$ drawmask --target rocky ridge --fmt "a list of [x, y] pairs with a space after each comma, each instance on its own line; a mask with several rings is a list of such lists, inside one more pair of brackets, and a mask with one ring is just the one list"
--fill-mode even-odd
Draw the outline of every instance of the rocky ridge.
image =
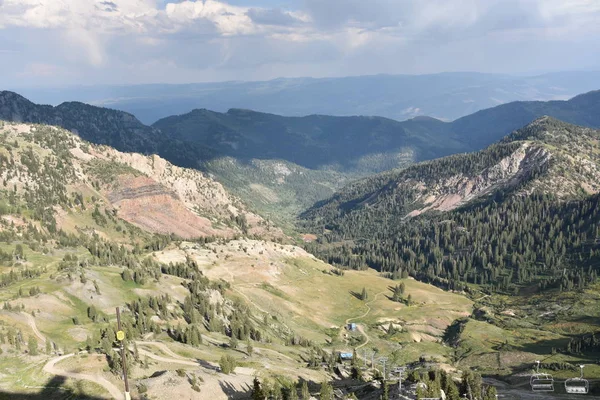
[[524, 195], [536, 192], [548, 194], [564, 200], [584, 197], [600, 192], [600, 131], [568, 124], [549, 117], [543, 117], [508, 136], [500, 142], [476, 153], [456, 155], [415, 165], [403, 170], [388, 172], [353, 183], [307, 212], [305, 217], [324, 213], [330, 217], [362, 210], [403, 210], [402, 218], [413, 217], [428, 211], [450, 211], [478, 199], [493, 195]]
[[[18, 192], [26, 196], [28, 191], [37, 191], [44, 182], [45, 169], [40, 172], [38, 164], [51, 166], [54, 161], [68, 168], [62, 174], [58, 193], [63, 193], [66, 200], [73, 191], [81, 193], [86, 200], [93, 197], [100, 199], [105, 209], [113, 212], [122, 219], [148, 231], [167, 234], [175, 234], [184, 238], [208, 236], [220, 236], [231, 237], [237, 234], [251, 234], [270, 237], [282, 234], [259, 216], [247, 210], [240, 200], [229, 194], [221, 185], [199, 171], [176, 167], [158, 156], [147, 156], [135, 153], [124, 153], [104, 145], [92, 145], [66, 130], [42, 125], [2, 123], [3, 139], [0, 151], [9, 162], [0, 177], [6, 181], [6, 186], [16, 187]], [[59, 226], [72, 210], [64, 203], [56, 206]], [[33, 166], [23, 156], [30, 148], [36, 161]]]

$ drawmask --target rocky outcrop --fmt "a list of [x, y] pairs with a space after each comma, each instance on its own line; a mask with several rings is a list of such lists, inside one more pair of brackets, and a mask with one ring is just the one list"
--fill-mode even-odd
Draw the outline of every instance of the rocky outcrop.
[[[69, 230], [83, 229], [82, 220], [72, 216], [68, 209], [87, 203], [81, 211], [98, 209], [93, 219], [99, 224], [105, 219], [102, 214], [114, 210], [116, 216], [147, 231], [166, 234], [174, 234], [183, 238], [193, 238], [209, 236], [231, 237], [237, 234], [253, 234], [268, 238], [283, 236], [282, 232], [257, 215], [249, 212], [241, 201], [227, 192], [222, 186], [200, 171], [177, 167], [157, 156], [150, 156], [134, 153], [124, 153], [107, 146], [87, 143], [77, 136], [63, 129], [27, 123], [4, 123], [0, 122], [0, 132], [6, 133], [6, 149], [0, 148], [0, 157], [5, 153], [4, 159], [15, 161], [0, 171], [0, 179], [30, 199], [39, 198], [52, 204], [59, 228]], [[17, 147], [14, 143], [18, 140], [24, 142]]]
[[121, 178], [116, 190], [109, 193], [107, 197], [115, 208], [119, 217], [145, 230], [166, 234], [172, 233], [184, 238], [192, 238], [215, 235], [230, 236], [234, 234], [235, 230], [224, 228], [214, 229], [212, 222], [208, 219], [197, 215], [185, 207], [177, 194], [148, 177], [138, 177], [134, 178]]
[[500, 160], [497, 164], [485, 169], [475, 176], [467, 176], [463, 174], [455, 175], [449, 178], [439, 180], [434, 183], [415, 180], [408, 180], [399, 184], [403, 186], [417, 188], [414, 204], [422, 204], [422, 206], [411, 211], [407, 216], [415, 216], [430, 210], [447, 211], [454, 209], [474, 199], [491, 193], [498, 189], [514, 187], [529, 179], [533, 170], [541, 167], [550, 161], [552, 154], [546, 149], [540, 146], [535, 146], [528, 143], [525, 143], [510, 155]]
[[114, 204], [129, 200], [134, 200], [142, 198], [159, 197], [168, 197], [175, 201], [179, 201], [179, 197], [173, 192], [168, 190], [162, 185], [148, 178], [137, 178], [139, 179], [130, 180], [125, 184], [113, 192], [108, 194], [108, 199]]

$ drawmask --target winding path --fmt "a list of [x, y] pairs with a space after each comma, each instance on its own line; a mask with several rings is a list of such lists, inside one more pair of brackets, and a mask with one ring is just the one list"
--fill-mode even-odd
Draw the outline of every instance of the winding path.
[[[256, 308], [263, 313], [270, 315], [271, 313], [267, 311], [262, 308], [252, 300], [244, 293], [241, 291], [236, 287], [232, 286], [232, 289], [243, 297]], [[258, 285], [256, 284], [253, 284], [248, 286], [252, 287], [256, 287]], [[237, 285], [241, 287], [243, 285]]]
[[105, 388], [115, 400], [123, 397], [123, 392], [113, 384], [105, 378], [98, 374], [92, 375], [71, 372], [65, 371], [57, 367], [56, 364], [63, 360], [76, 355], [72, 353], [54, 358], [48, 361], [43, 368], [43, 371], [53, 375], [56, 375], [79, 380], [85, 380], [93, 382]]
[[[276, 350], [270, 349], [269, 348], [253, 346], [254, 350], [264, 351], [272, 353], [276, 355], [277, 356], [282, 357], [291, 361], [295, 363], [299, 362], [298, 361]], [[205, 339], [210, 343], [214, 345], [223, 345], [228, 343], [208, 336], [203, 336], [203, 340], [206, 340]]]
[[[113, 398], [118, 399], [123, 398], [123, 392], [108, 380], [99, 374], [91, 375], [79, 373], [76, 373], [65, 371], [57, 367], [56, 364], [75, 355], [74, 353], [60, 356], [51, 359], [43, 366], [43, 371], [53, 375], [61, 376], [78, 380], [85, 380], [93, 382], [101, 386], [107, 390]], [[28, 324], [33, 331], [35, 336], [43, 343], [46, 343], [46, 339], [42, 333], [38, 330], [36, 322], [33, 316], [25, 312], [20, 312], [26, 319]]]
[[[170, 356], [174, 359], [183, 360], [191, 360], [191, 358], [187, 358], [179, 355], [174, 352], [167, 346], [163, 343], [162, 342], [140, 341], [136, 341], [137, 346], [138, 345], [142, 345], [153, 346], [158, 348], [164, 352], [166, 354]], [[196, 365], [198, 364], [197, 362]]]
[[168, 363], [174, 363], [184, 365], [199, 367], [199, 363], [194, 361], [187, 360], [178, 358], [169, 358], [156, 355], [144, 349], [138, 349], [139, 353], [157, 361]]
[[31, 329], [32, 329], [35, 336], [44, 344], [46, 343], [46, 339], [42, 333], [38, 330], [34, 317], [30, 314], [23, 311], [19, 313], [24, 316], [27, 321], [27, 323]]
[[[364, 304], [367, 308], [367, 311], [363, 314], [359, 316], [346, 319], [345, 324], [346, 327], [352, 320], [356, 320], [364, 318], [370, 313], [371, 309], [370, 304], [376, 301], [378, 296], [386, 292], [383, 291], [376, 294], [372, 300]], [[357, 328], [360, 333], [364, 336], [366, 340], [360, 345], [356, 347], [357, 350], [363, 347], [369, 343], [370, 342], [370, 338], [366, 333], [361, 325], [357, 325]]]

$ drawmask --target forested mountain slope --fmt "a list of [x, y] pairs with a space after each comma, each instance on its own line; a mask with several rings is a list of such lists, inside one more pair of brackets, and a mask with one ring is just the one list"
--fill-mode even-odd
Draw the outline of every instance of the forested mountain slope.
[[15, 93], [5, 91], [0, 93], [0, 120], [59, 126], [63, 128], [77, 133], [80, 137], [93, 143], [109, 145], [122, 151], [136, 151], [141, 153], [156, 152], [157, 147], [160, 136], [157, 131], [142, 124], [132, 115], [119, 111], [87, 105], [82, 103], [72, 102], [63, 103], [58, 106], [38, 105]]
[[197, 167], [200, 160], [213, 156], [205, 148], [191, 143], [182, 144], [168, 137], [158, 130], [143, 124], [132, 115], [124, 112], [77, 102], [66, 102], [55, 107], [35, 104], [15, 93], [3, 90], [0, 94], [0, 120], [58, 126], [77, 134], [83, 139], [95, 144], [108, 145], [120, 151], [148, 154], [158, 154], [177, 165], [184, 167]]
[[600, 89], [576, 96], [567, 101], [550, 101], [546, 102], [534, 101], [521, 101], [504, 104], [496, 107], [483, 110], [456, 120], [451, 123], [451, 132], [462, 140], [472, 146], [473, 150], [477, 150], [497, 141], [512, 131], [520, 128], [537, 118], [547, 115], [568, 123], [590, 127], [600, 128]]
[[[320, 243], [310, 247], [330, 261], [358, 268], [369, 266], [398, 275], [405, 273], [455, 289], [467, 282], [485, 284], [497, 290], [509, 290], [532, 284], [541, 287], [582, 285], [595, 279], [599, 269], [600, 242], [598, 196], [586, 197], [600, 191], [600, 131], [574, 126], [547, 117], [538, 120], [506, 138], [500, 143], [477, 153], [453, 156], [413, 166], [402, 171], [392, 172], [365, 179], [349, 186], [327, 201], [317, 205], [303, 215], [309, 227], [321, 235]], [[323, 243], [338, 243], [334, 247]]]
[[153, 126], [173, 138], [202, 145], [214, 149], [215, 153], [245, 159], [282, 159], [311, 169], [328, 167], [343, 171], [358, 170], [368, 172], [381, 171], [403, 164], [396, 161], [397, 154], [410, 154], [409, 161], [423, 161], [463, 151], [479, 150], [499, 140], [511, 132], [545, 115], [557, 118], [566, 122], [591, 127], [600, 127], [600, 90], [577, 96], [568, 101], [528, 102], [515, 102], [484, 110], [449, 123], [426, 117], [420, 117], [401, 122], [375, 117], [335, 117], [314, 115], [305, 117], [284, 117], [245, 110], [230, 110], [226, 113], [219, 113], [206, 110], [195, 110], [187, 114], [169, 117], [156, 122]]
[[560, 198], [571, 198], [596, 193], [600, 190], [600, 131], [568, 124], [549, 117], [543, 117], [510, 135], [497, 144], [475, 153], [461, 154], [414, 165], [403, 170], [391, 171], [355, 182], [342, 189], [331, 198], [319, 204], [307, 213], [307, 217], [322, 218], [329, 223], [339, 223], [339, 220], [360, 212], [401, 217], [414, 216], [430, 210], [449, 211], [480, 197], [500, 192], [530, 193], [536, 191], [553, 194]]
[[435, 158], [463, 150], [461, 145], [449, 137], [442, 124], [433, 119], [421, 118], [416, 121], [405, 123], [378, 117], [335, 117], [320, 115], [301, 117], [285, 117], [246, 110], [232, 109], [225, 114], [202, 109], [179, 116], [168, 117], [152, 125], [174, 138], [182, 141], [198, 143], [211, 148], [217, 153], [244, 160], [253, 159], [272, 159], [288, 161], [310, 169], [328, 168], [343, 171], [378, 172], [398, 166], [397, 154], [408, 156], [409, 161]]
[[[65, 103], [55, 107], [36, 105], [14, 93], [3, 91], [0, 95], [0, 117], [8, 120], [55, 124], [78, 133], [82, 138], [100, 144], [108, 144], [122, 151], [154, 153], [179, 166], [200, 169], [210, 174], [255, 210], [276, 219], [290, 221], [302, 210], [327, 197], [352, 180], [394, 168], [404, 168], [416, 162], [465, 151], [479, 150], [542, 115], [559, 116], [567, 121], [589, 126], [600, 126], [600, 92], [591, 92], [566, 101], [542, 102], [516, 102], [497, 107], [448, 123], [423, 116], [402, 122], [376, 117], [347, 117], [313, 116], [292, 118], [235, 109], [223, 114], [199, 109], [184, 115], [166, 118], [149, 127], [142, 124], [130, 114], [76, 103]], [[506, 145], [500, 145], [491, 152], [508, 152]], [[528, 150], [527, 160], [535, 155]]]

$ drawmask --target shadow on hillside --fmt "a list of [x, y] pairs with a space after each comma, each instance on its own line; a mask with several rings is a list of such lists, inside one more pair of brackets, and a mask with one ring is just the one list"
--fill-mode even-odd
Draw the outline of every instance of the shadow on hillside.
[[200, 366], [206, 369], [219, 372], [219, 367], [213, 365], [204, 360], [200, 359], [196, 359], [196, 360]]
[[349, 291], [350, 294], [357, 299], [362, 301], [363, 300], [362, 295], [363, 294], [359, 293], [353, 291]]
[[539, 341], [531, 343], [528, 343], [515, 347], [522, 351], [531, 353], [540, 354], [541, 359], [548, 358], [548, 362], [552, 362], [552, 350], [561, 351], [559, 350], [565, 349], [569, 342], [570, 338], [559, 338], [561, 339], [556, 339]]
[[576, 323], [586, 324], [592, 326], [594, 326], [600, 329], [600, 318], [593, 316], [581, 315], [583, 316], [579, 316], [572, 318], [569, 319], [569, 322]]
[[66, 378], [60, 376], [56, 376], [46, 383], [46, 384], [38, 393], [24, 394], [8, 392], [0, 389], [0, 400], [53, 400], [66, 399], [91, 400], [105, 400], [106, 398], [99, 397], [80, 394], [82, 391], [79, 386], [81, 382], [76, 382], [76, 390], [64, 387]]
[[251, 395], [252, 388], [246, 384], [243, 388], [239, 389], [227, 382], [220, 380], [219, 384], [221, 388], [226, 395], [228, 399], [249, 399]]

